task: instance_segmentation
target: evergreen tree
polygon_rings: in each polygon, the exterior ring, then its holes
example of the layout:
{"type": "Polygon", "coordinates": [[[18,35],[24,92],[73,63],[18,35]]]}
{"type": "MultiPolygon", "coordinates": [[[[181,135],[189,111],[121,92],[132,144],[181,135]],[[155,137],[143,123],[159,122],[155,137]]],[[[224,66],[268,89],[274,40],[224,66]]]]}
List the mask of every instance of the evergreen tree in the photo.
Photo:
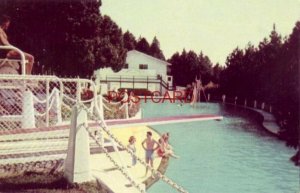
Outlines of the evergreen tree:
{"type": "Polygon", "coordinates": [[[126,31],[123,36],[124,47],[125,47],[128,51],[133,50],[135,49],[136,45],[137,44],[136,39],[133,34],[128,31],[126,31]]]}
{"type": "Polygon", "coordinates": [[[172,64],[172,74],[174,78],[174,81],[176,85],[185,86],[188,84],[190,84],[195,81],[195,77],[201,78],[205,84],[212,80],[212,64],[209,58],[202,53],[198,56],[194,51],[185,52],[187,51],[184,49],[180,56],[178,52],[173,55],[168,61],[172,64]]]}
{"type": "Polygon", "coordinates": [[[125,50],[123,44],[122,30],[108,17],[102,17],[99,10],[102,1],[94,0],[58,1],[34,1],[30,2],[21,0],[5,0],[0,2],[0,13],[10,15],[12,19],[11,27],[8,33],[11,43],[25,51],[31,53],[35,56],[36,62],[34,66],[34,73],[45,73],[45,71],[59,76],[71,76],[90,77],[95,69],[102,67],[111,67],[117,71],[123,67],[125,59],[125,50]]]}
{"type": "Polygon", "coordinates": [[[299,143],[299,60],[300,26],[300,22],[297,22],[292,34],[288,38],[283,41],[281,37],[277,32],[275,26],[273,28],[268,39],[264,38],[256,49],[255,47],[249,43],[245,50],[235,49],[228,57],[226,63],[226,69],[221,74],[220,79],[222,91],[230,96],[237,96],[246,98],[249,100],[258,100],[261,102],[266,102],[275,108],[275,114],[278,118],[278,122],[284,122],[287,124],[282,124],[282,128],[281,137],[286,140],[288,145],[295,147],[297,147],[299,143]]]}
{"type": "Polygon", "coordinates": [[[163,60],[165,60],[165,58],[163,53],[161,49],[160,48],[160,44],[157,38],[155,37],[154,37],[152,42],[150,46],[150,55],[156,58],[163,60]]]}
{"type": "Polygon", "coordinates": [[[104,16],[101,23],[99,32],[95,47],[96,65],[96,69],[106,67],[111,67],[114,71],[118,71],[121,70],[125,63],[126,53],[126,49],[124,48],[122,31],[121,30],[117,25],[116,23],[111,20],[109,16],[104,16]]]}
{"type": "Polygon", "coordinates": [[[136,46],[136,50],[137,50],[146,54],[149,54],[150,56],[150,46],[148,42],[145,38],[141,38],[141,36],[138,41],[136,46]]]}

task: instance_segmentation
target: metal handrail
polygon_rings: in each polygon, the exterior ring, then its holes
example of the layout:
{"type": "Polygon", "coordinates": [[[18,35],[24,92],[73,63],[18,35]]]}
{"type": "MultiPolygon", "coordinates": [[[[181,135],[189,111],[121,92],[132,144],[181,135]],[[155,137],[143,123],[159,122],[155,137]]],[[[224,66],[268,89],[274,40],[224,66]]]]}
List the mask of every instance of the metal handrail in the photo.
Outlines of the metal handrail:
{"type": "Polygon", "coordinates": [[[11,45],[7,45],[3,46],[0,46],[0,49],[10,50],[14,50],[20,54],[21,60],[21,65],[22,73],[20,74],[25,75],[26,75],[26,65],[25,67],[26,62],[24,53],[18,48],[11,45]]]}

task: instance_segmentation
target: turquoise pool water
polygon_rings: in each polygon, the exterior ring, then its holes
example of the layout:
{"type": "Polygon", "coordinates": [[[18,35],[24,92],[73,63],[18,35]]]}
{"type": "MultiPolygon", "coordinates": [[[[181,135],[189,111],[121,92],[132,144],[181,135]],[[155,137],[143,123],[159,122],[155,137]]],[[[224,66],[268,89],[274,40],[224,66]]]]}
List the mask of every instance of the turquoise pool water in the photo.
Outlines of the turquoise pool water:
{"type": "MultiPolygon", "coordinates": [[[[219,114],[224,116],[223,121],[208,121],[185,123],[168,124],[152,127],[160,133],[166,132],[170,132],[170,142],[181,159],[171,159],[167,170],[166,175],[185,188],[191,193],[295,193],[299,191],[299,168],[293,165],[288,159],[296,152],[285,146],[284,142],[280,141],[266,132],[262,128],[253,114],[246,110],[232,106],[225,106],[221,104],[198,104],[197,108],[191,108],[187,103],[182,107],[169,103],[159,104],[147,103],[143,105],[143,117],[157,117],[173,115],[200,114],[209,113],[219,114]]],[[[169,193],[177,192],[164,182],[160,181],[152,186],[148,191],[150,193],[169,193]]]]}

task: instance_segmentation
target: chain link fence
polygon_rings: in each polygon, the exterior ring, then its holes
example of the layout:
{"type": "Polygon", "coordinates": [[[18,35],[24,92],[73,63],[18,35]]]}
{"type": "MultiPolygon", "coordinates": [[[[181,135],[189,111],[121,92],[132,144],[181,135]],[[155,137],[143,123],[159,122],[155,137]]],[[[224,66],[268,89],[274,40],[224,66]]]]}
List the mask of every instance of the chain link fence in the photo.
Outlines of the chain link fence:
{"type": "Polygon", "coordinates": [[[21,174],[25,172],[36,172],[38,173],[45,172],[55,173],[63,171],[63,164],[66,156],[69,134],[69,128],[71,116],[71,108],[79,101],[87,101],[87,107],[96,92],[95,86],[91,80],[77,79],[59,79],[54,76],[23,76],[1,75],[0,78],[0,177],[7,177],[21,174]],[[89,88],[92,95],[87,99],[85,95],[89,88]]]}

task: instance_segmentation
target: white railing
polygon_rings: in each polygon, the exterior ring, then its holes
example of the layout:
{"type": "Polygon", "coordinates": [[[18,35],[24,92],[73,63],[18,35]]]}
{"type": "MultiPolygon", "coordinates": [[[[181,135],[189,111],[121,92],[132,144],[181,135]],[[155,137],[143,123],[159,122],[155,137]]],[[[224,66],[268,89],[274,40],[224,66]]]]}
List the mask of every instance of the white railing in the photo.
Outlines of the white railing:
{"type": "Polygon", "coordinates": [[[21,62],[21,67],[22,71],[21,71],[22,73],[20,74],[25,75],[26,73],[26,62],[24,53],[18,48],[11,45],[3,46],[0,45],[0,50],[13,50],[19,53],[20,55],[20,60],[11,59],[7,58],[1,59],[0,68],[3,63],[11,61],[16,61],[21,62]]]}
{"type": "MultiPolygon", "coordinates": [[[[87,105],[91,113],[95,113],[96,108],[98,108],[102,116],[105,114],[117,114],[115,118],[119,119],[132,117],[136,112],[138,106],[129,102],[123,102],[119,101],[115,102],[109,101],[96,93],[97,88],[93,81],[84,79],[61,79],[55,76],[38,76],[28,75],[24,76],[12,75],[0,75],[0,129],[10,130],[24,128],[34,128],[54,126],[60,124],[69,124],[72,107],[80,101],[87,105]],[[84,93],[87,91],[92,94],[88,98],[84,98],[84,93]],[[89,89],[87,88],[89,84],[89,89]]],[[[115,117],[107,117],[111,119],[115,117]]]]}

